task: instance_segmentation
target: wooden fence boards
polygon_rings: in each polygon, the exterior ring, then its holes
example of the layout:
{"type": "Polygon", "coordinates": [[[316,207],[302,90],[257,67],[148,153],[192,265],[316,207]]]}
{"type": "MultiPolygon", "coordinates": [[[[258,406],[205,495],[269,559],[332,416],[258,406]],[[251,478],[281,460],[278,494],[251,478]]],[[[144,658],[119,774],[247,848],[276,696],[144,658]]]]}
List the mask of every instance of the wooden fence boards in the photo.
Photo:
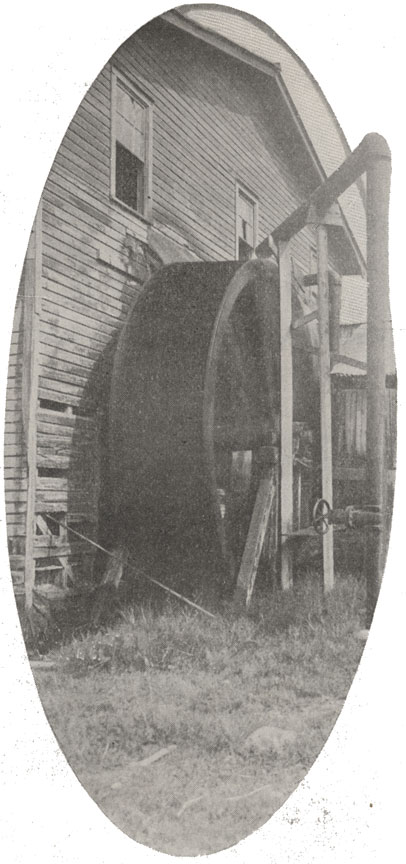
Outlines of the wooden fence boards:
{"type": "MultiPolygon", "coordinates": [[[[340,464],[349,459],[355,462],[364,459],[366,452],[366,387],[353,386],[349,383],[345,386],[334,387],[334,402],[333,406],[334,426],[334,455],[336,464],[340,464]]],[[[396,441],[396,390],[392,388],[386,388],[386,433],[387,461],[389,470],[395,466],[396,441]]]]}

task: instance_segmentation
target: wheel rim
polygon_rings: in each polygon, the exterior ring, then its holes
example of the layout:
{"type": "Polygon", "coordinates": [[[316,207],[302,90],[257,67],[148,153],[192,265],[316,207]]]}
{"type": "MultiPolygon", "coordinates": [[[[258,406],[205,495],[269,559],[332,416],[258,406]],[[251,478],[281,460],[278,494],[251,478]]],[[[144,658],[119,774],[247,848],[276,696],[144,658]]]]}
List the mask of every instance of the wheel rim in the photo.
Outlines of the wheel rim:
{"type": "Polygon", "coordinates": [[[272,445],[273,435],[278,425],[278,406],[277,365],[279,332],[278,327],[278,296],[279,286],[278,269],[275,262],[254,260],[242,265],[227,287],[214,324],[206,366],[203,405],[203,432],[204,452],[212,505],[221,554],[230,577],[235,578],[236,572],[235,552],[238,547],[238,519],[249,519],[249,505],[258,474],[257,454],[261,447],[272,445]],[[249,300],[252,331],[251,346],[247,345],[247,316],[242,315],[239,306],[244,300],[244,292],[249,300]],[[220,486],[221,472],[219,464],[219,452],[229,469],[229,488],[220,486]],[[230,409],[219,413],[219,400],[229,386],[230,409]],[[233,495],[233,486],[240,483],[239,493],[233,495]],[[262,392],[258,394],[255,389],[260,380],[262,392]]]}

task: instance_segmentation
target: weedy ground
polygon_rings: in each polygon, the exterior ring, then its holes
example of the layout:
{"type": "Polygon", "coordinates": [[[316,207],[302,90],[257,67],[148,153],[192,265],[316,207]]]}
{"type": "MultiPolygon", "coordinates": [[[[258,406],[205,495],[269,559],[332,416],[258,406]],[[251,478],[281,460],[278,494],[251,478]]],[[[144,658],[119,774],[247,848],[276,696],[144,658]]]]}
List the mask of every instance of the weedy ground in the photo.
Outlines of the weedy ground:
{"type": "Polygon", "coordinates": [[[338,716],[359,662],[363,646],[356,634],[364,625],[365,592],[363,582],[354,576],[339,577],[331,594],[323,598],[316,575],[307,573],[293,592],[256,598],[249,614],[238,614],[225,605],[214,619],[172,602],[155,612],[147,607],[124,610],[115,625],[80,637],[46,655],[54,663],[52,670],[35,670],[37,687],[49,721],[65,755],[78,778],[106,815],[131,837],[163,852],[180,855],[197,855],[225,849],[260,826],[279,808],[309,769],[322,748],[338,716]],[[246,738],[262,726],[272,726],[272,744],[263,751],[248,749],[246,738]],[[155,753],[161,756],[155,762],[148,759],[155,753]]]}

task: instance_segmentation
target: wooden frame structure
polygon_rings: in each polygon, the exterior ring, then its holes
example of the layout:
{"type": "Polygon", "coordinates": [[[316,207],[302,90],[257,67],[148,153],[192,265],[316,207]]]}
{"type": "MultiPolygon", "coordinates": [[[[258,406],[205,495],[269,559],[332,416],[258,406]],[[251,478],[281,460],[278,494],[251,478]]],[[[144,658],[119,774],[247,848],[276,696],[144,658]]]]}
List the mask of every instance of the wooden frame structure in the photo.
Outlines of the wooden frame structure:
{"type": "MultiPolygon", "coordinates": [[[[386,142],[380,135],[370,133],[336,172],[324,183],[262,243],[257,252],[277,246],[279,254],[281,305],[280,323],[281,331],[281,551],[282,555],[281,578],[282,588],[287,589],[292,585],[292,560],[289,540],[292,536],[293,502],[292,494],[293,438],[292,320],[290,242],[305,225],[311,223],[317,225],[319,358],[321,446],[322,452],[322,495],[332,507],[333,474],[331,432],[331,368],[340,357],[336,354],[330,355],[329,328],[329,275],[328,236],[329,226],[337,226],[341,222],[336,200],[365,171],[367,179],[367,272],[369,285],[367,311],[367,429],[366,506],[382,513],[385,501],[384,464],[385,431],[384,427],[386,374],[385,361],[386,322],[384,314],[389,307],[388,252],[388,217],[391,165],[390,151],[386,142]]],[[[382,567],[381,526],[375,525],[368,529],[365,560],[365,571],[367,587],[367,627],[371,622],[379,591],[382,567]]],[[[334,582],[333,530],[331,524],[323,537],[323,570],[325,591],[331,590],[334,582]]],[[[305,316],[303,324],[310,320],[310,316],[305,316]]]]}

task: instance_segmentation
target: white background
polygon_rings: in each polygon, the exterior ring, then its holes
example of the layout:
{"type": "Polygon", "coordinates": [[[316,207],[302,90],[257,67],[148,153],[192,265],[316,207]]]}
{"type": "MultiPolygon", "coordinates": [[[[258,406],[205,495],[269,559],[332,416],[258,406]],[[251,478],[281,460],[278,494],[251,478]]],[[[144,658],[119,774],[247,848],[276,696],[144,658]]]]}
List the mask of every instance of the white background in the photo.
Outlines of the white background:
{"type": "MultiPolygon", "coordinates": [[[[335,4],[313,0],[267,4],[253,0],[238,7],[263,19],[296,51],[319,82],[353,148],[370,130],[385,135],[393,152],[393,181],[391,205],[391,298],[400,386],[398,479],[390,554],[375,620],[361,666],[333,735],[301,788],[259,833],[218,857],[220,861],[317,862],[321,863],[404,861],[403,817],[405,761],[403,691],[405,591],[404,513],[404,356],[405,312],[403,275],[404,213],[404,91],[403,23],[400,3],[390,0],[383,5],[344,0],[335,4]]],[[[27,0],[8,5],[3,14],[0,54],[2,76],[0,213],[2,317],[0,380],[3,401],[13,307],[28,236],[44,182],[61,139],[88,86],[119,44],[144,22],[166,8],[153,0],[141,8],[128,0],[59,3],[27,0]]],[[[163,860],[163,856],[141,847],[114,828],[82,789],[61,754],[44,717],[25,656],[11,592],[2,503],[0,609],[1,724],[0,769],[0,846],[5,863],[92,862],[123,864],[136,860],[163,860]]]]}

